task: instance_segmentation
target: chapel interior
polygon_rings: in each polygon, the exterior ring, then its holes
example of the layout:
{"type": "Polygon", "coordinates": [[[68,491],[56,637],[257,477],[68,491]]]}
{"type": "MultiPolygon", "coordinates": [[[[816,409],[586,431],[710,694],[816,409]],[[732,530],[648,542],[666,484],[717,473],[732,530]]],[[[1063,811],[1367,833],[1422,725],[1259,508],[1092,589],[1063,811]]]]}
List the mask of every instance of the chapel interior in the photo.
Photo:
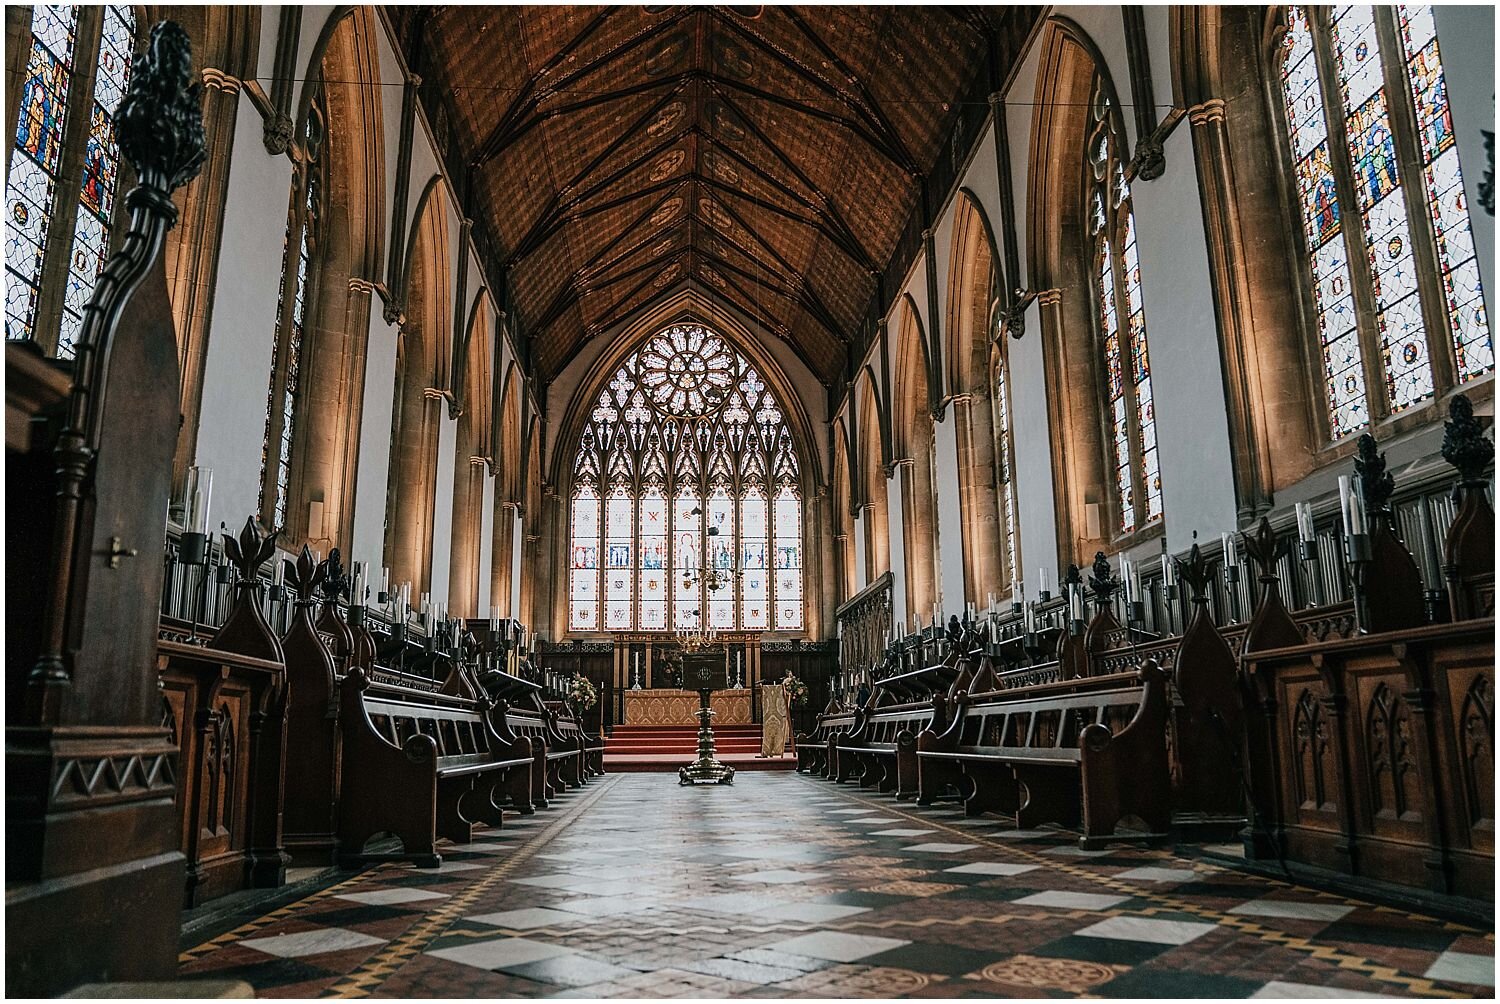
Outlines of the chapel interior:
{"type": "Polygon", "coordinates": [[[88,997],[1494,997],[1494,9],[1489,6],[5,6],[6,627],[6,995],[88,997]]]}

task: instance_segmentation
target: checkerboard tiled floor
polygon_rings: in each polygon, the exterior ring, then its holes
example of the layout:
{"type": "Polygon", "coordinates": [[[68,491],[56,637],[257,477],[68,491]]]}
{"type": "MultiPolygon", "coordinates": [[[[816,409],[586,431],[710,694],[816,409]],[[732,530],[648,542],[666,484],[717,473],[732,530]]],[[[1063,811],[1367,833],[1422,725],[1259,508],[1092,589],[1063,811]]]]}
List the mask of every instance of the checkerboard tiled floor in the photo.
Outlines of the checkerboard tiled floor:
{"type": "Polygon", "coordinates": [[[182,976],[243,978],[266,997],[337,995],[487,997],[898,997],[1089,996],[1131,997],[1494,996],[1494,934],[1384,909],[1122,843],[1080,857],[1068,832],[971,825],[948,806],[925,808],[794,774],[742,773],[733,787],[680,789],[668,775],[617,774],[562,797],[555,807],[467,846],[445,848],[441,870],[382,864],[184,953],[182,976]]]}

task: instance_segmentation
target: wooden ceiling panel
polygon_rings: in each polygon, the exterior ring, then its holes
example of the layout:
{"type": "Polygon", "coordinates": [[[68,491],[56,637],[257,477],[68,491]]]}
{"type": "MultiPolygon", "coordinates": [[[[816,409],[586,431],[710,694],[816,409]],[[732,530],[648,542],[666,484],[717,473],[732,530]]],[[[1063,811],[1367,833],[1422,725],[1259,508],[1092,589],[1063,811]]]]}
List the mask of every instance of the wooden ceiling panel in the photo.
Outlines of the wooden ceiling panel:
{"type": "Polygon", "coordinates": [[[424,77],[423,100],[451,125],[452,161],[468,170],[471,206],[508,280],[540,381],[548,382],[590,338],[687,286],[738,308],[765,337],[785,340],[819,378],[832,385],[846,371],[848,347],[871,308],[876,272],[886,268],[920,196],[921,177],[942,155],[957,103],[983,68],[991,31],[1005,37],[1008,14],[949,8],[616,6],[612,7],[404,7],[386,11],[411,66],[424,77]]]}

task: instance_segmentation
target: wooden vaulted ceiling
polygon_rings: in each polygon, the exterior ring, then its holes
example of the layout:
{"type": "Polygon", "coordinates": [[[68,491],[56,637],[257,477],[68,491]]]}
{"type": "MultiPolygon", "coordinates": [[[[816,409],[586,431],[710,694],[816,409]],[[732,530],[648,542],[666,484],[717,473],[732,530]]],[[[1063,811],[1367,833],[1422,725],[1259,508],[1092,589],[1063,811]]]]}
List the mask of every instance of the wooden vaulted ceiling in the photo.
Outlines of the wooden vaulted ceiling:
{"type": "Polygon", "coordinates": [[[507,274],[539,379],[548,383],[590,338],[687,286],[727,301],[769,335],[787,340],[819,379],[832,386],[846,368],[850,341],[870,309],[873,294],[952,124],[956,100],[985,69],[987,16],[972,9],[636,6],[601,8],[452,6],[387,9],[410,64],[423,79],[421,94],[451,167],[459,166],[466,214],[483,228],[498,268],[507,274]]]}

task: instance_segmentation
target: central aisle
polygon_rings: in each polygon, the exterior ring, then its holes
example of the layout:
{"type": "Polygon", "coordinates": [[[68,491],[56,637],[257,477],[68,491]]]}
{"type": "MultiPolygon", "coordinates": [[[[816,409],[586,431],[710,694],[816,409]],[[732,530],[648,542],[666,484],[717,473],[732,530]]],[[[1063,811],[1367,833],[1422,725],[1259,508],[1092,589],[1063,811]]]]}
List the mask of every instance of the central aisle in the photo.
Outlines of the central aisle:
{"type": "Polygon", "coordinates": [[[1082,853],[1064,831],[1009,831],[1001,820],[969,821],[953,808],[926,809],[796,774],[745,774],[731,787],[680,788],[666,776],[610,775],[466,848],[447,848],[438,873],[390,864],[371,869],[183,954],[182,975],[247,979],[261,996],[686,996],[879,997],[902,996],[1298,996],[1331,989],[1405,995],[1490,995],[1494,940],[1476,932],[1124,845],[1082,853]]]}

